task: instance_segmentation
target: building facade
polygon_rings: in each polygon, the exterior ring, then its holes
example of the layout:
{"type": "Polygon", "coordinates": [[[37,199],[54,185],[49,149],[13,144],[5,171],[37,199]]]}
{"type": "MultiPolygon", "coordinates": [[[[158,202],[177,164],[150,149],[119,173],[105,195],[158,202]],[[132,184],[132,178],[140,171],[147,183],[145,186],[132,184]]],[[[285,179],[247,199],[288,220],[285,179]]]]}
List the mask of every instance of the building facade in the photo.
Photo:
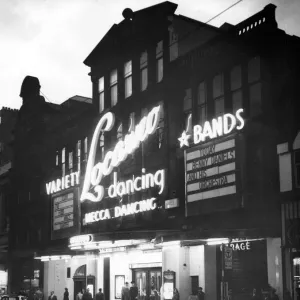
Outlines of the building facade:
{"type": "MultiPolygon", "coordinates": [[[[290,53],[299,40],[286,34],[276,26],[275,5],[267,5],[263,10],[235,26],[225,23],[219,29],[175,13],[177,5],[168,1],[136,12],[129,9],[123,11],[124,20],[112,27],[83,62],[90,67],[93,95],[91,107],[62,120],[64,115],[38,104],[39,112],[32,103],[44,103],[35,92],[23,97],[23,126],[19,125],[19,130],[24,130],[26,121],[33,112],[37,114],[32,129],[34,133],[28,151],[21,152],[31,133],[17,132],[15,180],[28,193],[28,187],[39,189],[35,202],[27,200],[21,208],[16,197],[13,205],[20,210],[11,229],[15,257],[21,257],[20,251],[33,266],[30,270],[37,271],[45,296],[53,290],[61,298],[65,288],[69,289],[70,299],[74,299],[80,290],[89,288],[93,296],[102,287],[106,300],[121,299],[121,291],[126,282],[134,281],[138,286],[138,299],[172,299],[175,287],[183,299],[195,294],[201,285],[210,299],[225,299],[232,294],[234,298],[250,297],[254,287],[267,293],[270,286],[277,290],[278,296],[282,298],[285,285],[281,245],[281,199],[279,191],[277,146],[283,135],[280,118],[280,104],[284,97],[283,88],[290,53]],[[31,226],[17,226],[17,218],[31,216],[31,226]],[[33,246],[28,232],[38,229],[39,242],[33,246]],[[30,183],[25,184],[22,178],[28,178],[30,183]]],[[[24,279],[16,275],[15,284],[24,279]]]]}
{"type": "Polygon", "coordinates": [[[9,179],[9,174],[11,167],[12,158],[13,154],[11,146],[11,143],[13,139],[13,130],[17,115],[17,110],[7,108],[3,107],[0,111],[0,287],[1,293],[7,293],[8,271],[7,273],[8,267],[7,261],[8,244],[9,218],[8,209],[8,200],[11,194],[11,183],[9,179]]]}

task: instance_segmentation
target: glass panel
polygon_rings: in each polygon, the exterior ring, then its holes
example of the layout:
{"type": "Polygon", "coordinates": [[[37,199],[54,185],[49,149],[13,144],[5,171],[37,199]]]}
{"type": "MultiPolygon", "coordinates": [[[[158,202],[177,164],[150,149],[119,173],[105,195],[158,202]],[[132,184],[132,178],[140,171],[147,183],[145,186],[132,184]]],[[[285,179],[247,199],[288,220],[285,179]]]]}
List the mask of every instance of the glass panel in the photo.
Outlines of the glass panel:
{"type": "Polygon", "coordinates": [[[260,79],[260,57],[255,57],[251,59],[248,64],[248,82],[250,83],[256,81],[260,79]]]}
{"type": "Polygon", "coordinates": [[[100,92],[99,99],[99,112],[101,113],[104,109],[104,92],[102,92],[101,94],[100,92]]]}
{"type": "Polygon", "coordinates": [[[148,83],[148,70],[149,69],[145,68],[141,70],[141,89],[142,91],[146,90],[148,83]]]}
{"type": "Polygon", "coordinates": [[[173,43],[170,47],[170,61],[172,61],[178,58],[178,42],[173,43]]]}
{"type": "Polygon", "coordinates": [[[72,169],[73,167],[73,152],[69,152],[69,169],[72,169]]]}
{"type": "Polygon", "coordinates": [[[131,60],[127,62],[124,64],[124,76],[126,77],[132,74],[132,62],[131,60]]]}
{"type": "Polygon", "coordinates": [[[213,97],[215,98],[220,96],[223,95],[224,91],[223,82],[223,74],[219,74],[215,76],[213,80],[213,97]]]}
{"type": "Polygon", "coordinates": [[[221,98],[215,99],[215,117],[216,117],[220,116],[224,114],[224,99],[222,96],[221,98]]]}
{"type": "Polygon", "coordinates": [[[163,49],[163,41],[161,41],[157,44],[156,51],[156,57],[160,57],[158,56],[162,55],[163,49]]]}
{"type": "Polygon", "coordinates": [[[146,299],[147,295],[146,276],[146,272],[140,271],[142,272],[136,272],[136,281],[135,279],[138,289],[138,298],[139,300],[143,300],[146,299]]]}
{"type": "Polygon", "coordinates": [[[163,58],[161,58],[157,60],[157,82],[161,82],[161,81],[163,78],[163,58]]]}
{"type": "Polygon", "coordinates": [[[117,85],[113,86],[111,88],[111,106],[113,106],[117,104],[117,92],[118,88],[117,90],[117,85]]]}
{"type": "Polygon", "coordinates": [[[99,92],[105,91],[104,90],[104,77],[101,77],[99,80],[99,92]]]}
{"type": "Polygon", "coordinates": [[[191,88],[185,90],[185,95],[184,99],[183,108],[184,111],[188,111],[192,109],[192,95],[191,88]]]}
{"type": "Polygon", "coordinates": [[[205,83],[203,82],[201,82],[198,87],[198,100],[197,98],[198,105],[206,103],[206,96],[205,83]]]}
{"type": "Polygon", "coordinates": [[[254,116],[259,114],[260,112],[261,114],[261,83],[258,83],[251,86],[250,86],[249,90],[250,106],[250,116],[254,116]]]}
{"type": "Polygon", "coordinates": [[[110,79],[110,85],[113,85],[117,83],[117,69],[116,69],[112,71],[111,70],[110,79]]]}
{"type": "Polygon", "coordinates": [[[205,124],[203,123],[207,120],[206,111],[206,105],[202,105],[204,106],[199,106],[197,110],[198,120],[199,125],[201,125],[201,126],[205,124]]]}
{"type": "Polygon", "coordinates": [[[235,90],[241,88],[242,83],[241,76],[241,66],[239,65],[237,66],[235,66],[231,71],[230,77],[231,81],[231,90],[235,90]]]}
{"type": "Polygon", "coordinates": [[[127,98],[132,95],[132,76],[128,76],[130,77],[125,78],[125,98],[127,98]]]}
{"type": "Polygon", "coordinates": [[[147,55],[147,51],[146,51],[142,53],[140,59],[140,68],[142,68],[146,66],[147,66],[147,59],[148,59],[147,55]]]}
{"type": "Polygon", "coordinates": [[[232,99],[233,113],[235,113],[238,109],[242,108],[242,90],[239,90],[232,93],[232,99]]]}

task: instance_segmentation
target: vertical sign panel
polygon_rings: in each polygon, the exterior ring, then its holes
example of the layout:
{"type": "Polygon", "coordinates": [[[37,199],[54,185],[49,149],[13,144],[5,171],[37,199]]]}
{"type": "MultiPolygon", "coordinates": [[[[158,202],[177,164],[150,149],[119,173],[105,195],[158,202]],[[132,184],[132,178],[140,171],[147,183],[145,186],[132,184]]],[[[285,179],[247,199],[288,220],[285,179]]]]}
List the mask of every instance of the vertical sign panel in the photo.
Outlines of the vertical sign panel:
{"type": "Polygon", "coordinates": [[[186,214],[190,216],[189,211],[194,211],[190,214],[195,214],[195,209],[197,210],[200,206],[204,206],[207,201],[218,198],[235,195],[237,191],[237,175],[236,171],[237,167],[236,152],[236,139],[233,137],[226,139],[220,139],[217,141],[207,143],[187,149],[185,152],[186,202],[188,213],[186,214]],[[200,201],[204,203],[199,204],[200,201]]]}

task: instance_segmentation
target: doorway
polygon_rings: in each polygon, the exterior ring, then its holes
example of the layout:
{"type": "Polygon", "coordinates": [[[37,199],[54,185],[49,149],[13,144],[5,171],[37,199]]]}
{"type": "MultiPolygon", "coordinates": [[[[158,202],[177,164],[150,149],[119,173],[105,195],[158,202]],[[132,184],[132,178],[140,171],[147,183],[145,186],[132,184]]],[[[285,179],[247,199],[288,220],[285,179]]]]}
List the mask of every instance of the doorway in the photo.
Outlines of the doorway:
{"type": "Polygon", "coordinates": [[[79,291],[84,292],[82,291],[86,289],[86,265],[81,265],[83,266],[78,267],[73,277],[74,285],[74,300],[76,300],[76,297],[79,291]]]}
{"type": "Polygon", "coordinates": [[[142,269],[134,269],[133,271],[133,275],[132,277],[136,284],[138,288],[138,300],[160,300],[160,292],[162,284],[162,269],[160,268],[144,268],[142,269]]]}

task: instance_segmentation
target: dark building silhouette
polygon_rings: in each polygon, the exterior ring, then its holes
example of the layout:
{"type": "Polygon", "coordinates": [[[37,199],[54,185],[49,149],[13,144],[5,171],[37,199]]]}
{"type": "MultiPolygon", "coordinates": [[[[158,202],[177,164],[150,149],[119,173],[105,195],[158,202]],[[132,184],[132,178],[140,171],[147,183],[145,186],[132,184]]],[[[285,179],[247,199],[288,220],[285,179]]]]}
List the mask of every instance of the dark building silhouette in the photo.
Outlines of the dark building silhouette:
{"type": "Polygon", "coordinates": [[[279,190],[277,144],[293,140],[298,129],[296,120],[297,54],[299,38],[288,35],[276,26],[275,5],[270,4],[256,14],[236,25],[226,23],[217,28],[175,13],[177,5],[169,1],[134,12],[128,8],[123,11],[124,21],[113,25],[84,61],[90,70],[93,94],[92,101],[78,97],[57,106],[46,103],[39,93],[39,82],[30,76],[26,81],[32,83],[23,98],[23,102],[15,132],[15,160],[13,172],[14,192],[11,209],[11,287],[16,289],[29,280],[30,286],[38,273],[39,285],[47,296],[52,289],[60,296],[67,286],[72,300],[81,289],[89,288],[93,296],[99,288],[103,288],[105,300],[121,298],[122,286],[127,282],[135,281],[139,290],[139,299],[172,299],[174,286],[178,289],[182,300],[201,286],[211,299],[223,299],[231,289],[233,297],[250,297],[253,287],[266,290],[270,284],[282,297],[284,287],[292,291],[294,287],[286,278],[288,267],[282,256],[282,246],[286,247],[281,237],[281,202],[286,200],[279,190]]]}

